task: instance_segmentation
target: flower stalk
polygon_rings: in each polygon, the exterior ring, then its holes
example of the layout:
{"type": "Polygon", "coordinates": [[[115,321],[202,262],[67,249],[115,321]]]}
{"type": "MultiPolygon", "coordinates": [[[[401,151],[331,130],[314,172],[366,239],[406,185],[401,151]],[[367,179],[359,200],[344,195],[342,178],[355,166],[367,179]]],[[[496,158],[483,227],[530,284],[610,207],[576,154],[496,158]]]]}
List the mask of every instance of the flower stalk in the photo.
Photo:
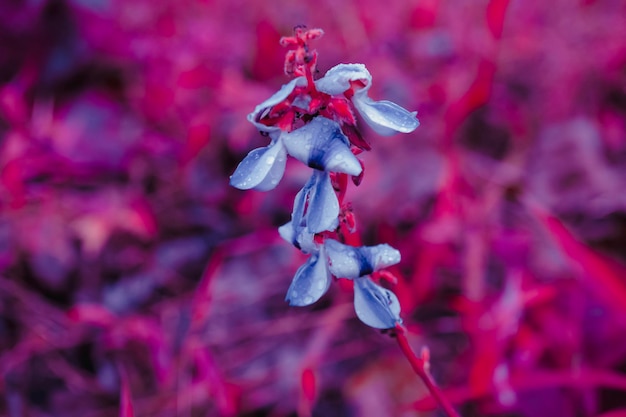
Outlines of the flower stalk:
{"type": "Polygon", "coordinates": [[[421,379],[434,399],[444,411],[448,417],[461,417],[441,391],[428,371],[429,365],[429,361],[427,351],[423,351],[421,357],[417,356],[410,346],[406,334],[406,330],[403,325],[398,324],[394,330],[393,334],[400,348],[412,367],[417,376],[421,379]]]}
{"type": "Polygon", "coordinates": [[[285,298],[291,306],[308,306],[319,300],[328,290],[334,278],[353,280],[354,306],[357,317],[368,326],[383,330],[392,329],[403,352],[419,376],[450,417],[458,416],[438,389],[425,368],[425,361],[415,356],[408,344],[400,315],[400,304],[395,294],[380,284],[383,280],[395,285],[397,279],[387,268],[400,262],[400,252],[387,244],[368,246],[362,245],[351,206],[344,199],[350,180],[357,186],[363,181],[364,166],[357,155],[372,148],[358,131],[356,113],[378,134],[384,136],[411,132],[420,126],[415,114],[390,101],[374,101],[368,94],[373,78],[363,64],[339,64],[329,70],[321,79],[313,80],[317,70],[317,52],[309,48],[309,42],[322,36],[323,30],[297,26],[292,37],[281,37],[281,45],[291,48],[286,55],[284,69],[286,74],[294,78],[273,95],[255,108],[248,116],[249,121],[270,138],[269,145],[251,151],[241,162],[231,177],[231,185],[242,190],[252,189],[268,191],[276,187],[284,175],[287,155],[312,168],[311,177],[296,195],[290,221],[279,228],[280,236],[309,257],[295,274],[285,298]]]}

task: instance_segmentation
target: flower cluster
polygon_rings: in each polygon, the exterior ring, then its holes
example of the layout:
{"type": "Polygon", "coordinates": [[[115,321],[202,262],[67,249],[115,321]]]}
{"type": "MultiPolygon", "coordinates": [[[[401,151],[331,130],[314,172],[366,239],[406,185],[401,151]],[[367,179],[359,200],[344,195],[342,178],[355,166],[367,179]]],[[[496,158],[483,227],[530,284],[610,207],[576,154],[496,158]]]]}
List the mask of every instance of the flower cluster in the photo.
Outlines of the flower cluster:
{"type": "Polygon", "coordinates": [[[357,130],[354,109],[373,130],[382,135],[412,132],[419,124],[415,112],[410,112],[390,101],[374,101],[367,95],[373,78],[363,64],[340,64],[329,70],[322,79],[313,80],[318,53],[309,50],[307,41],[320,37],[323,32],[318,29],[306,31],[303,27],[296,27],[294,36],[282,39],[281,44],[297,48],[286,55],[285,71],[297,77],[257,107],[248,116],[248,120],[271,140],[268,146],[253,150],[241,162],[231,177],[231,185],[242,190],[253,189],[265,192],[276,187],[284,175],[287,154],[313,169],[311,177],[296,196],[290,222],[279,228],[280,236],[311,257],[298,269],[285,299],[292,305],[305,306],[314,303],[328,290],[332,276],[354,280],[356,314],[363,322],[375,328],[391,328],[401,321],[399,315],[400,307],[396,295],[372,281],[372,273],[400,262],[400,253],[387,244],[355,247],[340,242],[343,236],[339,224],[345,217],[346,208],[341,203],[349,175],[357,186],[363,176],[363,165],[356,155],[371,148],[357,130]]]}

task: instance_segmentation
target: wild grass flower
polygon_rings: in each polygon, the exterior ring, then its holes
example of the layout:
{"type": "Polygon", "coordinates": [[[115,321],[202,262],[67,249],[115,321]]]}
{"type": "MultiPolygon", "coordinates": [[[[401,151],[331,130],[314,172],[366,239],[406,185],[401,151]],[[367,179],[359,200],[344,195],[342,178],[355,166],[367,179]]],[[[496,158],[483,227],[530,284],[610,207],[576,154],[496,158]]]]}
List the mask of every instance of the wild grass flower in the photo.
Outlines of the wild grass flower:
{"type": "Polygon", "coordinates": [[[363,179],[364,165],[356,156],[372,148],[358,131],[355,110],[374,131],[381,135],[412,132],[420,125],[415,114],[390,101],[375,101],[368,96],[373,77],[363,64],[340,64],[332,68],[321,78],[315,81],[317,52],[309,49],[308,41],[323,36],[320,29],[307,30],[303,27],[295,27],[293,37],[282,38],[281,44],[296,47],[286,54],[285,73],[296,77],[259,105],[248,116],[248,120],[271,139],[269,145],[250,152],[237,167],[230,180],[231,185],[242,190],[252,189],[267,191],[275,188],[284,175],[288,155],[312,168],[311,177],[296,195],[290,221],[278,229],[281,237],[309,256],[308,260],[298,269],[287,291],[286,300],[291,306],[305,306],[315,303],[326,293],[334,277],[353,280],[355,313],[365,325],[382,330],[389,329],[416,373],[449,416],[458,415],[437,387],[428,371],[428,351],[418,358],[409,346],[400,315],[401,307],[397,295],[375,282],[382,280],[397,281],[394,275],[383,269],[401,262],[401,253],[387,244],[363,246],[356,230],[355,217],[350,204],[343,201],[350,177],[357,187],[363,179]]]}
{"type": "Polygon", "coordinates": [[[267,191],[276,187],[284,175],[287,155],[313,168],[311,176],[295,198],[291,221],[279,229],[281,236],[310,257],[298,270],[287,292],[286,300],[293,306],[307,306],[319,300],[329,288],[333,277],[352,279],[355,284],[355,309],[358,317],[369,326],[382,329],[392,328],[401,322],[399,302],[395,294],[375,283],[370,276],[374,271],[399,263],[400,252],[387,245],[353,247],[340,242],[344,237],[339,224],[347,207],[338,196],[343,196],[348,183],[340,179],[352,176],[354,184],[360,183],[364,164],[355,156],[370,147],[357,130],[355,110],[372,129],[382,135],[413,132],[419,125],[415,112],[411,112],[390,101],[374,101],[367,95],[372,83],[372,76],[363,64],[340,64],[330,69],[322,79],[314,81],[313,76],[316,70],[317,52],[309,50],[307,41],[321,37],[323,33],[320,29],[307,30],[297,26],[293,37],[283,38],[281,44],[296,47],[286,55],[285,72],[296,77],[258,106],[248,116],[248,120],[271,139],[269,145],[252,151],[243,159],[231,177],[230,185],[243,190],[252,189],[267,191]]]}

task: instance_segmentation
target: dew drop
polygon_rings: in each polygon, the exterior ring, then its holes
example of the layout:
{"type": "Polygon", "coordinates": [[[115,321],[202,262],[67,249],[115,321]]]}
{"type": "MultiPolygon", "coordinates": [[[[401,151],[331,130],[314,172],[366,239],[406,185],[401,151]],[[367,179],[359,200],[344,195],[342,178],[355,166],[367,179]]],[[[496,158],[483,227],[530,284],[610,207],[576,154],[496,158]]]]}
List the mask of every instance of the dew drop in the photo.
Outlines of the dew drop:
{"type": "Polygon", "coordinates": [[[270,155],[267,159],[266,157],[266,161],[265,161],[267,165],[270,165],[274,163],[275,161],[275,157],[271,156],[270,155]]]}

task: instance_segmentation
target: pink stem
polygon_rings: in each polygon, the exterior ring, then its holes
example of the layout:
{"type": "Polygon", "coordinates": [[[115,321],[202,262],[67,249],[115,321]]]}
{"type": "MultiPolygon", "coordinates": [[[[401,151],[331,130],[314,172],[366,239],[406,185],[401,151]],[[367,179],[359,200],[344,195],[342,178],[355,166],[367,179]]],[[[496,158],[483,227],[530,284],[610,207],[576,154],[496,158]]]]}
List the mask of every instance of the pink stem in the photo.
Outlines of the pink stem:
{"type": "Polygon", "coordinates": [[[399,346],[415,372],[419,378],[423,381],[432,396],[449,417],[460,417],[447,398],[443,394],[425,367],[426,364],[424,360],[418,357],[411,348],[405,335],[406,331],[404,327],[398,324],[395,329],[396,331],[395,335],[399,346]]]}

